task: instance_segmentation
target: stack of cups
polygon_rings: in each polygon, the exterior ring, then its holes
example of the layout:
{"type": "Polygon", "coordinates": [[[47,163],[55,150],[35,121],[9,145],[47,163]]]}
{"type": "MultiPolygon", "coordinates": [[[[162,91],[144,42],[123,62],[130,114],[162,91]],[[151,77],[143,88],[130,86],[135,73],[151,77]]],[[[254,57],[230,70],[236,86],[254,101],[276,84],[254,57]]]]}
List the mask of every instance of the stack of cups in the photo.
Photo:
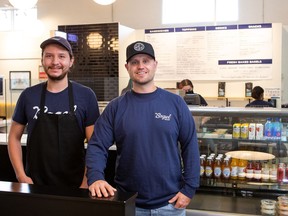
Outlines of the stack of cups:
{"type": "Polygon", "coordinates": [[[281,216],[286,216],[286,215],[288,216],[288,196],[286,195],[282,195],[284,196],[279,196],[278,199],[278,215],[281,216]]]}
{"type": "Polygon", "coordinates": [[[274,200],[268,199],[264,199],[262,200],[261,201],[261,212],[262,216],[272,216],[276,215],[276,201],[274,200]]]}

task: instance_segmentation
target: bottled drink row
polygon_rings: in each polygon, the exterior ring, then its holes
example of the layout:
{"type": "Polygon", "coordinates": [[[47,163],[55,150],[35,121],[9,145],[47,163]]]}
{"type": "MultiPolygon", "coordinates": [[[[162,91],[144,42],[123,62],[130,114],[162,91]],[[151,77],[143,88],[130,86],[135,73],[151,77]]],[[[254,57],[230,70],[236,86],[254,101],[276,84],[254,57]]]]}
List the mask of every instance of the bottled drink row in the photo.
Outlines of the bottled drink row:
{"type": "Polygon", "coordinates": [[[260,182],[276,182],[280,183],[284,182],[288,182],[288,168],[287,164],[283,163],[276,164],[276,163],[269,164],[267,161],[256,161],[240,159],[233,158],[229,156],[225,156],[222,154],[216,155],[212,153],[208,157],[204,154],[200,156],[200,177],[203,178],[219,179],[228,180],[232,179],[233,180],[253,181],[260,182]]]}
{"type": "Polygon", "coordinates": [[[283,126],[280,120],[280,118],[274,118],[274,120],[271,118],[267,118],[267,120],[265,124],[259,123],[234,123],[233,126],[233,138],[238,139],[260,140],[280,140],[282,135],[282,130],[283,126]]]}

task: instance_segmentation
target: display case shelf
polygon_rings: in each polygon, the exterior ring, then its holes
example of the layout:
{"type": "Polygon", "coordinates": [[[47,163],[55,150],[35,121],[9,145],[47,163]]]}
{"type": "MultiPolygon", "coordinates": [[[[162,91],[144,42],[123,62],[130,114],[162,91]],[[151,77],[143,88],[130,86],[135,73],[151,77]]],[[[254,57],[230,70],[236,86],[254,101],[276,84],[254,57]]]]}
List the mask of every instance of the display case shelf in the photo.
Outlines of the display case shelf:
{"type": "MultiPolygon", "coordinates": [[[[266,108],[253,108],[231,107],[206,107],[188,106],[196,123],[199,148],[201,155],[206,155],[207,157],[212,154],[218,155],[221,154],[226,155],[227,152],[243,150],[244,151],[266,153],[273,156],[273,157],[261,160],[260,163],[267,163],[269,166],[273,164],[285,163],[288,167],[288,159],[287,152],[288,146],[287,137],[288,131],[286,131],[288,126],[288,109],[266,108]],[[264,128],[267,118],[271,118],[273,119],[280,118],[282,126],[282,136],[274,139],[270,138],[268,139],[264,136],[260,140],[238,137],[240,138],[233,138],[233,124],[237,123],[241,124],[246,123],[261,123],[264,128]]],[[[230,188],[232,190],[237,189],[248,190],[255,189],[262,190],[263,193],[269,194],[273,189],[280,193],[284,193],[288,192],[288,168],[287,169],[287,174],[284,180],[278,181],[264,180],[266,181],[251,179],[230,179],[209,178],[201,177],[201,187],[207,187],[211,189],[222,188],[224,191],[230,188]]]]}

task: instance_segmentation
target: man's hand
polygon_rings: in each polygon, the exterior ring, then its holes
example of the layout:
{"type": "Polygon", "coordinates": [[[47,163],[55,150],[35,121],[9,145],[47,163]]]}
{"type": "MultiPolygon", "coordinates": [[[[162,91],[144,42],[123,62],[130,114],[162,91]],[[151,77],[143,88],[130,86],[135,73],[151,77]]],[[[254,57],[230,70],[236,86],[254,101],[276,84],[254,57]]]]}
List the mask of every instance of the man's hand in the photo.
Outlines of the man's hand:
{"type": "Polygon", "coordinates": [[[173,198],[168,201],[170,204],[175,203],[174,207],[177,208],[186,208],[190,202],[191,200],[191,199],[180,192],[178,192],[173,198]]]}
{"type": "Polygon", "coordinates": [[[92,184],[89,187],[89,191],[90,191],[92,196],[103,197],[114,196],[116,189],[114,188],[109,184],[105,181],[103,180],[100,180],[96,181],[92,184]]]}
{"type": "Polygon", "coordinates": [[[26,175],[21,175],[23,176],[17,176],[17,179],[19,183],[22,183],[33,184],[33,182],[31,178],[26,175]]]}

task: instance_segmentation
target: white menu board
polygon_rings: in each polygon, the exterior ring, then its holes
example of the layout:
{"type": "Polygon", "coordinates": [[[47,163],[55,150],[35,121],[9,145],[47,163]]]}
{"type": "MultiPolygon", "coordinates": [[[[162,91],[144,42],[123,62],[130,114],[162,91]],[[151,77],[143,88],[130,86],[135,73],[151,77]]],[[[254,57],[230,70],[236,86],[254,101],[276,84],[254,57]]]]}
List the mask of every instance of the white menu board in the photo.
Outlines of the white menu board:
{"type": "Polygon", "coordinates": [[[159,80],[177,80],[187,78],[194,80],[256,80],[271,79],[272,75],[273,35],[271,22],[262,24],[229,25],[225,26],[209,26],[189,27],[158,29],[145,29],[145,40],[153,45],[158,63],[158,69],[154,79],[159,80]]]}

